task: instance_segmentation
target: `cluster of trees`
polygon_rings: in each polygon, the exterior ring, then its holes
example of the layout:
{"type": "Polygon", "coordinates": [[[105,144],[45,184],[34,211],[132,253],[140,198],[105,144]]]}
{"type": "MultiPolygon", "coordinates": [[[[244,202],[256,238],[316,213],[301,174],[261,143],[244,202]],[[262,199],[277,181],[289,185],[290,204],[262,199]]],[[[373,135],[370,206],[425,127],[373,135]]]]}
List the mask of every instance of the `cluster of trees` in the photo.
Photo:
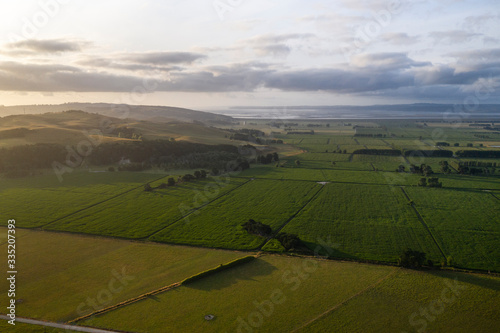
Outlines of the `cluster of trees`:
{"type": "Polygon", "coordinates": [[[114,129],[111,133],[119,137],[120,138],[126,138],[131,139],[142,140],[142,134],[140,133],[136,133],[136,129],[125,126],[121,126],[123,127],[118,127],[114,129]]]}
{"type": "Polygon", "coordinates": [[[410,156],[416,156],[435,157],[453,157],[453,152],[448,150],[405,150],[403,155],[407,157],[410,156]]]}
{"type": "Polygon", "coordinates": [[[269,164],[273,162],[279,162],[279,157],[278,153],[274,152],[276,153],[269,153],[265,155],[261,155],[257,156],[256,160],[258,163],[265,164],[269,164]]]}
{"type": "Polygon", "coordinates": [[[447,174],[451,172],[451,167],[450,169],[449,165],[447,161],[440,161],[439,164],[441,168],[441,172],[445,173],[446,174],[447,174]]]}
{"type": "Polygon", "coordinates": [[[414,174],[421,174],[425,176],[427,176],[433,174],[433,171],[430,165],[422,164],[419,166],[412,164],[410,166],[410,172],[414,174]]]}
{"type": "Polygon", "coordinates": [[[55,161],[64,161],[68,152],[66,151],[64,146],[56,144],[38,143],[39,144],[17,146],[6,148],[0,148],[0,172],[8,174],[12,174],[25,175],[34,170],[47,168],[51,168],[52,162],[55,161]]]}
{"type": "Polygon", "coordinates": [[[285,249],[287,251],[300,249],[298,248],[302,247],[302,243],[300,239],[297,235],[283,232],[281,232],[276,235],[276,238],[281,244],[285,249]]]}
{"type": "Polygon", "coordinates": [[[431,178],[421,178],[418,183],[418,186],[436,187],[441,188],[443,183],[439,182],[439,178],[433,177],[431,178]]]}
{"type": "Polygon", "coordinates": [[[288,130],[287,135],[293,134],[304,135],[313,135],[315,134],[314,130],[309,130],[311,131],[289,131],[288,130]]]}
{"type": "MultiPolygon", "coordinates": [[[[193,174],[187,174],[178,177],[178,181],[176,183],[176,180],[172,177],[167,178],[167,183],[163,183],[159,184],[156,188],[160,189],[164,189],[168,187],[174,186],[178,183],[191,181],[197,179],[206,179],[208,175],[206,170],[196,170],[193,176],[193,174]]],[[[155,189],[148,183],[144,185],[144,190],[147,191],[152,191],[155,189]]]]}
{"type": "Polygon", "coordinates": [[[252,219],[249,219],[248,221],[241,225],[248,233],[264,237],[267,237],[271,235],[272,231],[271,227],[268,225],[256,221],[252,219]]]}
{"type": "Polygon", "coordinates": [[[353,135],[355,136],[353,137],[386,137],[386,134],[380,134],[382,133],[376,134],[365,134],[357,133],[353,135]]]}
{"type": "Polygon", "coordinates": [[[497,169],[493,167],[492,169],[484,168],[479,168],[464,166],[458,166],[457,170],[459,174],[470,174],[468,175],[485,174],[494,173],[496,170],[497,169]]]}
{"type": "Polygon", "coordinates": [[[496,150],[460,150],[455,153],[457,157],[470,158],[500,158],[500,151],[496,150]]]}
{"type": "MultiPolygon", "coordinates": [[[[232,145],[209,145],[186,142],[178,142],[167,140],[142,140],[144,141],[110,142],[105,142],[95,146],[90,154],[85,160],[87,164],[96,166],[117,164],[120,160],[127,160],[131,162],[122,165],[117,169],[125,171],[141,171],[155,166],[161,168],[188,168],[192,169],[201,168],[216,168],[226,171],[233,171],[239,168],[244,169],[249,168],[249,163],[239,152],[239,148],[232,145]]],[[[7,173],[28,174],[35,170],[50,168],[54,162],[66,163],[68,158],[76,154],[78,147],[71,147],[58,144],[39,143],[37,144],[0,148],[0,173],[7,173]]],[[[77,166],[77,162],[70,160],[77,166]]]]}
{"type": "Polygon", "coordinates": [[[447,142],[438,142],[437,141],[436,146],[449,146],[451,145],[447,142]]]}
{"type": "Polygon", "coordinates": [[[353,154],[358,154],[373,155],[392,156],[401,156],[401,152],[400,150],[392,149],[360,149],[354,151],[353,154]]]}
{"type": "Polygon", "coordinates": [[[403,252],[403,254],[399,257],[398,261],[398,265],[407,268],[411,268],[416,269],[421,268],[424,264],[426,260],[426,254],[423,252],[418,251],[410,249],[408,249],[403,252]]]}
{"type": "Polygon", "coordinates": [[[498,166],[496,162],[492,162],[474,161],[460,161],[456,163],[458,163],[458,166],[473,167],[485,167],[489,168],[498,166]]]}

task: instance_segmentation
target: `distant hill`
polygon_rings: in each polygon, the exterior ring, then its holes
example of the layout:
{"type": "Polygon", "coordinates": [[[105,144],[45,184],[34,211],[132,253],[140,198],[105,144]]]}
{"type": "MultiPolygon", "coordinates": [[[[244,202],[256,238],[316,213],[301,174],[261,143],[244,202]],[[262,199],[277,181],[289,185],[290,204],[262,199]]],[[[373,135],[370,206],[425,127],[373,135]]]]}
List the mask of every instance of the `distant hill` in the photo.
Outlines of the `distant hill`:
{"type": "Polygon", "coordinates": [[[127,118],[139,120],[144,120],[158,122],[180,121],[185,122],[200,122],[208,124],[225,124],[232,123],[233,119],[227,116],[177,107],[159,106],[132,105],[122,104],[95,103],[67,103],[56,105],[30,105],[8,106],[0,106],[0,116],[27,114],[40,114],[50,112],[59,112],[71,110],[79,110],[117,118],[122,120],[127,118]]]}
{"type": "MultiPolygon", "coordinates": [[[[88,139],[87,135],[95,135],[100,132],[98,139],[103,142],[137,140],[141,138],[146,139],[172,139],[201,143],[213,144],[230,143],[226,132],[205,124],[201,121],[185,122],[170,119],[167,123],[167,118],[161,117],[162,121],[154,121],[140,120],[128,118],[124,119],[104,115],[97,113],[91,113],[79,110],[70,110],[62,112],[49,112],[41,114],[23,114],[0,117],[0,147],[39,143],[75,144],[88,139]]],[[[217,120],[209,116],[204,119],[217,120]]]]}

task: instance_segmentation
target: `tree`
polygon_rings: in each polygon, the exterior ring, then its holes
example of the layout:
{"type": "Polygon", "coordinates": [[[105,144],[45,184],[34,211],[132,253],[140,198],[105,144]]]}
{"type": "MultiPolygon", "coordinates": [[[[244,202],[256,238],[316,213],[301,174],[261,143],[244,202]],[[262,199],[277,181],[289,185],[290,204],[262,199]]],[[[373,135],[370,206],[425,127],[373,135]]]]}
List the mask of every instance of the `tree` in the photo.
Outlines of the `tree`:
{"type": "Polygon", "coordinates": [[[252,219],[249,219],[248,221],[243,224],[242,223],[243,230],[244,229],[249,233],[265,237],[271,235],[272,231],[271,227],[268,225],[256,221],[252,219]]]}
{"type": "Polygon", "coordinates": [[[200,171],[196,171],[194,172],[194,176],[196,179],[200,179],[201,177],[201,172],[200,171]]]}
{"type": "Polygon", "coordinates": [[[169,177],[167,181],[167,185],[170,186],[174,186],[175,184],[175,179],[173,177],[169,177]]]}
{"type": "Polygon", "coordinates": [[[447,161],[440,161],[439,164],[441,166],[441,170],[442,172],[447,174],[451,172],[449,165],[447,161]]]}
{"type": "Polygon", "coordinates": [[[282,232],[276,236],[276,238],[281,244],[285,249],[287,251],[294,249],[296,249],[300,247],[302,243],[298,236],[294,234],[290,234],[282,232]]]}
{"type": "Polygon", "coordinates": [[[279,156],[277,152],[275,152],[274,154],[273,152],[273,157],[274,161],[279,161],[279,156]]]}
{"type": "Polygon", "coordinates": [[[426,254],[425,253],[410,249],[408,249],[399,257],[398,264],[401,266],[407,268],[420,268],[423,264],[424,263],[426,258],[426,254]]]}
{"type": "Polygon", "coordinates": [[[397,170],[397,172],[405,172],[405,167],[402,163],[401,166],[400,164],[397,170]]]}
{"type": "Polygon", "coordinates": [[[219,171],[218,169],[214,167],[213,169],[212,167],[211,173],[214,177],[215,176],[219,175],[219,171]]]}
{"type": "Polygon", "coordinates": [[[207,172],[204,170],[200,170],[201,178],[204,179],[207,177],[207,172]]]}
{"type": "Polygon", "coordinates": [[[418,181],[418,186],[427,186],[427,182],[426,178],[420,178],[419,183],[418,181]]]}
{"type": "Polygon", "coordinates": [[[442,187],[442,183],[441,182],[440,183],[438,178],[434,177],[435,178],[428,178],[427,184],[428,182],[428,187],[440,187],[438,188],[442,187]]]}
{"type": "Polygon", "coordinates": [[[167,188],[168,185],[165,183],[161,183],[158,187],[159,189],[163,189],[167,188]]]}
{"type": "Polygon", "coordinates": [[[295,164],[298,166],[300,166],[301,163],[300,160],[295,160],[295,164]]]}
{"type": "Polygon", "coordinates": [[[186,175],[182,176],[182,180],[185,181],[190,181],[194,179],[196,179],[194,178],[196,177],[191,174],[184,174],[186,175]]]}
{"type": "Polygon", "coordinates": [[[151,191],[153,190],[150,184],[148,183],[144,185],[144,191],[151,191]]]}
{"type": "Polygon", "coordinates": [[[115,170],[115,168],[111,166],[108,168],[109,173],[110,172],[114,172],[115,170]]]}
{"type": "Polygon", "coordinates": [[[424,165],[423,169],[421,166],[422,173],[425,177],[426,176],[433,174],[433,170],[432,170],[431,166],[427,165],[424,165]]]}

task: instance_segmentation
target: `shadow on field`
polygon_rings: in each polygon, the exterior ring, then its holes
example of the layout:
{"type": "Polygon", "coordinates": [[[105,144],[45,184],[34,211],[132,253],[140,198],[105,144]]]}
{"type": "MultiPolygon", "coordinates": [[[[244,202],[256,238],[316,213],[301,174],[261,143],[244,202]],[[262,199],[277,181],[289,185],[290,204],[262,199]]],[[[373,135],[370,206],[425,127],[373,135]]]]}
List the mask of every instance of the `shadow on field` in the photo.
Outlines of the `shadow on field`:
{"type": "Polygon", "coordinates": [[[496,291],[500,291],[500,279],[492,279],[485,276],[476,275],[457,272],[444,271],[434,270],[430,270],[425,272],[427,273],[442,278],[449,279],[452,284],[455,279],[457,279],[459,283],[472,284],[480,287],[490,289],[496,291]]]}
{"type": "Polygon", "coordinates": [[[186,285],[186,288],[190,288],[207,291],[224,289],[239,282],[241,280],[246,280],[255,281],[257,277],[268,275],[277,270],[276,267],[261,259],[256,259],[251,262],[238,266],[229,268],[223,271],[218,272],[212,275],[195,282],[186,285]]]}
{"type": "Polygon", "coordinates": [[[320,256],[329,258],[334,259],[343,259],[356,260],[360,260],[360,258],[342,251],[337,248],[340,244],[334,244],[336,243],[328,244],[321,244],[313,242],[305,241],[303,240],[302,242],[307,249],[308,255],[320,256]]]}

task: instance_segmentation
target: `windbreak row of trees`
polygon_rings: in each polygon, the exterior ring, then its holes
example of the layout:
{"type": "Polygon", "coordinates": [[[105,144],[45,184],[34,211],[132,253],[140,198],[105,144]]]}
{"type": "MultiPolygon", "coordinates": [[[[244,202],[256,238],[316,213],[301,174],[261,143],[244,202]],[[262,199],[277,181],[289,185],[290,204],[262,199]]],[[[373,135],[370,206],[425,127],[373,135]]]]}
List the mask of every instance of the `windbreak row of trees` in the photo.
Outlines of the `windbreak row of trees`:
{"type": "MultiPolygon", "coordinates": [[[[178,142],[166,140],[156,140],[152,141],[143,141],[112,143],[102,143],[94,148],[85,158],[86,163],[97,166],[118,164],[121,160],[119,170],[130,171],[139,171],[155,166],[162,168],[216,168],[224,170],[228,162],[233,161],[247,167],[248,162],[239,152],[237,147],[230,145],[209,145],[186,142],[178,142]]],[[[0,149],[0,172],[20,176],[27,174],[31,171],[39,169],[51,168],[54,162],[68,164],[68,159],[75,164],[81,163],[82,159],[76,162],[70,158],[75,155],[79,148],[55,144],[38,143],[38,144],[18,146],[0,149]]]]}

